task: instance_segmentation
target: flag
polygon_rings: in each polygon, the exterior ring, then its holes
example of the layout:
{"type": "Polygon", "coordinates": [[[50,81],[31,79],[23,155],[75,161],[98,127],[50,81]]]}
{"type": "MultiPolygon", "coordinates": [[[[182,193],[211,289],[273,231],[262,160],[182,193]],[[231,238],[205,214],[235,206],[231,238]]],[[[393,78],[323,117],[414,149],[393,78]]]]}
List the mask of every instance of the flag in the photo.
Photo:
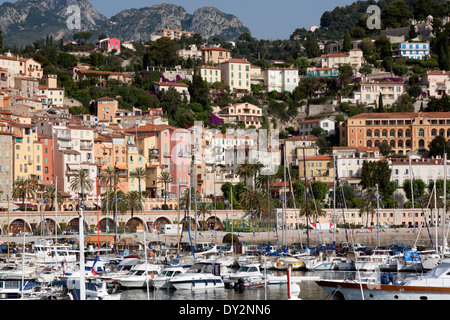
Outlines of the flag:
{"type": "Polygon", "coordinates": [[[96,276],[98,272],[97,271],[97,265],[98,259],[98,255],[96,255],[96,257],[94,261],[93,266],[91,270],[91,273],[95,276],[96,276]]]}

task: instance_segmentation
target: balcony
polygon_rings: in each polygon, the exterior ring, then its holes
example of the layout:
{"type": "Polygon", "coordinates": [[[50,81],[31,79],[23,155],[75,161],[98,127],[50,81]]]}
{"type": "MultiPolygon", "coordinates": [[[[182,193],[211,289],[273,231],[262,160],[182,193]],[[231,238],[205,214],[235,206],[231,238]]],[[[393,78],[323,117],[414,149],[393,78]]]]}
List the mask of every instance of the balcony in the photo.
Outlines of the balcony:
{"type": "Polygon", "coordinates": [[[83,143],[80,145],[80,149],[83,150],[92,150],[93,146],[93,143],[83,143]]]}

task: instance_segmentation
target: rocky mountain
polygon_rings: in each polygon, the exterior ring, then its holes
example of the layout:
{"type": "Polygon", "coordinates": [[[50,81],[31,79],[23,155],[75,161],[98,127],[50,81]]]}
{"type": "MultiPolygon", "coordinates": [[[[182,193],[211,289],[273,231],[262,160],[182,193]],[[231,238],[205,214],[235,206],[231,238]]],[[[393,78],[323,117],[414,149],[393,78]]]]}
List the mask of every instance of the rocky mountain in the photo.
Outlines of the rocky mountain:
{"type": "Polygon", "coordinates": [[[3,3],[0,7],[0,26],[3,32],[4,39],[4,43],[11,46],[13,45],[22,46],[51,34],[56,41],[62,38],[69,38],[74,32],[85,31],[98,32],[102,26],[106,24],[108,19],[102,15],[92,6],[88,0],[20,0],[14,3],[8,2],[3,3]],[[73,12],[67,12],[70,5],[77,5],[80,9],[80,25],[81,29],[72,29],[68,28],[67,21],[73,14],[73,12]]]}
{"type": "Polygon", "coordinates": [[[181,29],[198,33],[207,38],[218,36],[228,39],[235,39],[242,33],[251,31],[238,19],[234,15],[226,14],[215,8],[211,7],[205,7],[197,10],[192,14],[188,14],[183,7],[171,4],[161,3],[163,4],[137,9],[130,9],[124,10],[112,17],[109,22],[109,34],[120,34],[122,38],[134,40],[149,39],[150,35],[158,28],[165,28],[181,29]]]}
{"type": "Polygon", "coordinates": [[[224,13],[214,7],[207,7],[201,8],[190,14],[181,6],[163,3],[159,5],[151,6],[138,9],[126,9],[108,19],[97,11],[88,0],[19,0],[13,3],[7,1],[0,6],[0,26],[3,32],[4,44],[22,46],[52,34],[54,40],[72,40],[73,33],[83,31],[93,32],[95,38],[102,33],[125,40],[148,40],[153,32],[158,28],[164,27],[181,29],[199,33],[206,38],[217,36],[232,40],[237,38],[240,34],[250,31],[239,19],[232,15],[224,13]],[[67,21],[73,16],[73,12],[68,12],[68,6],[77,5],[80,9],[80,29],[72,29],[68,27],[67,21]]]}

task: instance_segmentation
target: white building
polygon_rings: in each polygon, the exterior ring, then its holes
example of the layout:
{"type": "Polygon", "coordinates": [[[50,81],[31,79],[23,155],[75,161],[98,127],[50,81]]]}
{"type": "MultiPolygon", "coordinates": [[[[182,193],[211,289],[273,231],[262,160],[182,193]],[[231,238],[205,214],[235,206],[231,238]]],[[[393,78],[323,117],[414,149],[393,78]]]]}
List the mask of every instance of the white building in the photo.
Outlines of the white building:
{"type": "MultiPolygon", "coordinates": [[[[414,179],[419,179],[425,182],[426,186],[427,186],[436,179],[444,179],[444,162],[442,158],[428,158],[412,157],[411,162],[412,174],[410,171],[409,158],[399,158],[389,159],[388,162],[389,166],[392,171],[391,176],[391,181],[395,181],[398,187],[397,192],[402,195],[405,194],[402,187],[404,182],[414,176],[414,179]]],[[[447,160],[447,177],[450,177],[450,160],[447,160]]]]}
{"type": "Polygon", "coordinates": [[[265,85],[265,89],[269,92],[273,91],[282,92],[289,91],[287,92],[292,92],[298,85],[299,80],[299,76],[298,69],[294,68],[269,68],[264,71],[265,85]]]}
{"type": "Polygon", "coordinates": [[[402,58],[412,59],[423,60],[429,58],[430,54],[430,43],[428,42],[409,43],[408,42],[399,44],[398,49],[399,53],[402,58]]]}
{"type": "Polygon", "coordinates": [[[315,127],[319,127],[323,129],[325,135],[330,135],[335,134],[335,131],[336,121],[332,119],[320,118],[322,119],[317,119],[305,120],[299,123],[299,132],[300,136],[312,136],[312,129],[315,127]]]}
{"type": "Polygon", "coordinates": [[[361,174],[362,166],[364,161],[379,161],[382,157],[377,147],[333,147],[332,153],[335,158],[335,163],[336,169],[338,176],[341,180],[341,182],[345,182],[356,189],[359,189],[359,183],[361,180],[361,174]]]}

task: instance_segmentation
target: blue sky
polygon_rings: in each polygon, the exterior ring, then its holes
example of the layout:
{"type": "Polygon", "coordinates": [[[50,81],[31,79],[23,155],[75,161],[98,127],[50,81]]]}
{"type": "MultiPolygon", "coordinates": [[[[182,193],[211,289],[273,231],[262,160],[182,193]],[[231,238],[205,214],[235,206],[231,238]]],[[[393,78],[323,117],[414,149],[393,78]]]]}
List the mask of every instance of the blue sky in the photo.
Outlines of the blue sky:
{"type": "MultiPolygon", "coordinates": [[[[332,10],[337,6],[346,6],[357,0],[248,0],[166,0],[165,2],[183,6],[188,13],[192,13],[197,9],[206,6],[213,6],[226,13],[232,14],[238,17],[251,31],[253,37],[260,39],[276,40],[277,39],[288,39],[291,34],[298,28],[304,27],[308,29],[311,25],[319,25],[321,16],[324,11],[332,10]]],[[[164,1],[158,0],[90,0],[91,4],[102,14],[109,17],[125,9],[134,8],[140,8],[159,4],[164,1]]],[[[6,0],[0,0],[1,4],[6,0]]]]}

